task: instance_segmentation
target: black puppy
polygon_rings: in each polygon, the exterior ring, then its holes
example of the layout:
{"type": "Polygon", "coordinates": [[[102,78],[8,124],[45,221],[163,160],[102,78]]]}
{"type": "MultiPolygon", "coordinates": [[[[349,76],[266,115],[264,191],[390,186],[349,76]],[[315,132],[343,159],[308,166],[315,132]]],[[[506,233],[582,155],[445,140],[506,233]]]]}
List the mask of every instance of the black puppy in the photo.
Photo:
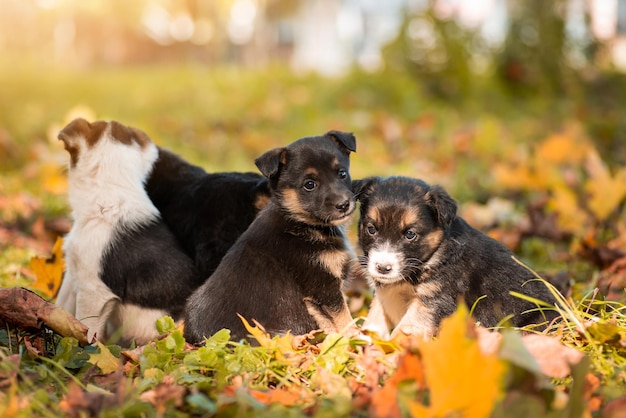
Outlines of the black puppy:
{"type": "Polygon", "coordinates": [[[484,326],[492,327],[511,314],[510,323],[514,326],[545,323],[557,316],[553,310],[538,312],[534,304],[509,294],[511,290],[553,304],[556,300],[544,284],[534,279],[533,273],[516,262],[511,252],[498,242],[472,227],[457,215],[457,204],[441,187],[431,186],[420,180],[403,177],[391,177],[386,179],[370,178],[354,182],[354,190],[361,203],[359,227],[359,242],[364,254],[361,263],[374,291],[374,297],[364,328],[376,331],[383,337],[389,336],[389,330],[393,329],[392,337],[400,333],[420,335],[427,339],[435,335],[442,319],[455,311],[459,297],[470,307],[474,306],[473,316],[484,326]]]}
{"type": "Polygon", "coordinates": [[[269,202],[270,194],[266,179],[258,173],[208,173],[203,169],[189,163],[170,151],[159,147],[158,156],[146,184],[146,191],[166,224],[175,236],[184,250],[194,261],[199,271],[205,278],[210,276],[228,250],[252,222],[258,213],[269,202]]]}
{"type": "Polygon", "coordinates": [[[189,299],[186,307],[184,335],[188,342],[198,343],[222,328],[229,328],[233,339],[243,339],[247,333],[237,313],[249,320],[255,319],[271,334],[303,334],[319,328],[327,332],[338,332],[348,327],[352,320],[341,290],[354,256],[343,230],[355,208],[349,172],[349,154],[357,149],[353,134],[331,131],[323,136],[302,138],[286,147],[270,150],[255,160],[256,165],[268,179],[272,195],[270,202],[258,216],[226,255],[214,273],[189,299]]]}

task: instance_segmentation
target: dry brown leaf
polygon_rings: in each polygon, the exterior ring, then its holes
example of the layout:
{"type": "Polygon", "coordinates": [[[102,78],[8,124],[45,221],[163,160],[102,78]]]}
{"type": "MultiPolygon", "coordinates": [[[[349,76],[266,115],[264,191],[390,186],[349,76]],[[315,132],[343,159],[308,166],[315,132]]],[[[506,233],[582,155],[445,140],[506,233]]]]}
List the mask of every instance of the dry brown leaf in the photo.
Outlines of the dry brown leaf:
{"type": "Polygon", "coordinates": [[[7,289],[0,289],[0,319],[1,319],[19,328],[31,328],[40,329],[42,322],[62,336],[68,336],[76,338],[83,345],[89,344],[87,337],[87,327],[62,308],[46,301],[38,295],[31,291],[23,288],[15,288],[7,289]]]}

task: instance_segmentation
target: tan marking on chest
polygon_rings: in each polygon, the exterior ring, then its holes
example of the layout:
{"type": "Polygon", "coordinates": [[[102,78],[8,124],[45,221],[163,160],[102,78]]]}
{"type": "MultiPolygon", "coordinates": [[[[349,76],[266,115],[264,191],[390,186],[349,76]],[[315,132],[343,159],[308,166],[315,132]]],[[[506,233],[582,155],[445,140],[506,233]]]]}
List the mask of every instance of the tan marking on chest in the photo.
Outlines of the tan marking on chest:
{"type": "Polygon", "coordinates": [[[349,260],[349,255],[346,251],[334,250],[332,251],[325,251],[318,254],[317,258],[320,265],[327,271],[335,277],[339,279],[343,278],[345,267],[349,260]]]}

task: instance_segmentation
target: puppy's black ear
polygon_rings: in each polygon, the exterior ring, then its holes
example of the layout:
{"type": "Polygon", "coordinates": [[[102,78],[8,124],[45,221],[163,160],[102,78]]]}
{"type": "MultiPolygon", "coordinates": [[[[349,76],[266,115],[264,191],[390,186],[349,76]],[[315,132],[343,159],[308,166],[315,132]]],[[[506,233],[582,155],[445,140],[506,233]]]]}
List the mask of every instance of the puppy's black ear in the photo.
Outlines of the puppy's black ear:
{"type": "Polygon", "coordinates": [[[348,152],[356,152],[356,140],[355,136],[351,133],[341,132],[342,131],[331,130],[325,134],[332,137],[348,152]]]}
{"type": "Polygon", "coordinates": [[[457,211],[457,203],[441,186],[432,186],[425,195],[425,199],[433,209],[436,214],[439,223],[445,228],[449,227],[456,217],[457,211]]]}
{"type": "Polygon", "coordinates": [[[269,179],[275,176],[279,171],[280,165],[286,163],[286,148],[275,148],[265,153],[256,159],[255,160],[255,164],[264,176],[269,179]]]}
{"type": "Polygon", "coordinates": [[[367,198],[373,189],[375,185],[381,181],[381,177],[368,177],[366,178],[352,181],[352,190],[357,200],[363,200],[367,198]]]}

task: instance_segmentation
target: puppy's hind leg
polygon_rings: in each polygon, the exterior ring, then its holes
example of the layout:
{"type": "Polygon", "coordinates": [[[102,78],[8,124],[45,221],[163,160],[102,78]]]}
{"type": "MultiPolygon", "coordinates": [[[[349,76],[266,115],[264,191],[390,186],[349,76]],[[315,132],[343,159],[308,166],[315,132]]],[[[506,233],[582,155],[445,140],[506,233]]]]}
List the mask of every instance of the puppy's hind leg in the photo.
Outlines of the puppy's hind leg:
{"type": "Polygon", "coordinates": [[[103,284],[101,286],[91,287],[87,289],[83,288],[79,288],[76,297],[76,310],[75,317],[89,328],[87,336],[89,342],[94,342],[94,337],[103,342],[106,337],[106,324],[120,299],[114,294],[103,284]]]}

